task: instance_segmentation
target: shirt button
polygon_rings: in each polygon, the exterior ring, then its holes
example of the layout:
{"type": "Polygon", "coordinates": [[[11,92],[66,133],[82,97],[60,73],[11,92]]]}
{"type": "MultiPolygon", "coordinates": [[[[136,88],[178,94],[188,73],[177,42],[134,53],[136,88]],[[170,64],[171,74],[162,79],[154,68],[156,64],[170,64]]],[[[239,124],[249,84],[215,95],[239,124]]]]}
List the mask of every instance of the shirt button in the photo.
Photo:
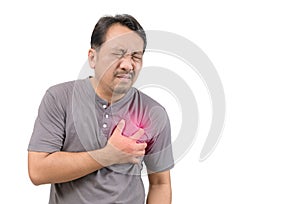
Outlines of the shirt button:
{"type": "Polygon", "coordinates": [[[107,124],[104,123],[103,126],[103,128],[107,128],[107,124]]]}
{"type": "Polygon", "coordinates": [[[110,116],[107,114],[105,114],[105,118],[108,118],[110,116]]]}
{"type": "Polygon", "coordinates": [[[107,107],[107,105],[103,104],[102,108],[103,107],[105,110],[107,107]]]}

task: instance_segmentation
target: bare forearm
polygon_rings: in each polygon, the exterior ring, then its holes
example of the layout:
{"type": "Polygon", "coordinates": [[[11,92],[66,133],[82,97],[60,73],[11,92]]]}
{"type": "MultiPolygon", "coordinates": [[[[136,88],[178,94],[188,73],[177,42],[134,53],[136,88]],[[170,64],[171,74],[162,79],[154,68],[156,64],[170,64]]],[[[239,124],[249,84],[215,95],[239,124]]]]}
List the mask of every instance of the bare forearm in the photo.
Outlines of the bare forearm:
{"type": "Polygon", "coordinates": [[[139,158],[145,154],[146,143],[137,143],[136,141],[144,134],[144,130],[140,129],[130,137],[125,137],[121,134],[125,125],[124,120],[121,120],[104,148],[87,152],[57,152],[53,153],[41,152],[28,152],[28,165],[29,175],[32,181],[36,185],[51,183],[60,183],[70,181],[84,176],[102,168],[108,166],[115,164],[134,163],[138,163],[140,162],[139,158]]]}
{"type": "Polygon", "coordinates": [[[51,154],[38,156],[33,154],[41,154],[38,152],[29,152],[29,161],[35,165],[29,165],[29,171],[32,182],[37,185],[49,183],[60,183],[70,181],[84,176],[97,170],[102,168],[103,166],[92,157],[89,152],[56,152],[51,154]]]}
{"type": "Polygon", "coordinates": [[[159,184],[155,185],[150,185],[149,187],[149,191],[147,199],[147,204],[171,204],[172,196],[171,185],[169,184],[159,184]]]}

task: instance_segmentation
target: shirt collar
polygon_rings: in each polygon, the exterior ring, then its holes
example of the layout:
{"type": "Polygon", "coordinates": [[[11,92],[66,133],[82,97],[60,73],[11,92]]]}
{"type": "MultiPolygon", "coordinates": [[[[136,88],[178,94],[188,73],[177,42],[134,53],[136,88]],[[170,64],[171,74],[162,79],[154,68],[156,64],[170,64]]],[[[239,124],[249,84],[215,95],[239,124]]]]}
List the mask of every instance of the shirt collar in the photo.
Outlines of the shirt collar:
{"type": "MultiPolygon", "coordinates": [[[[136,90],[135,88],[131,87],[125,95],[125,96],[121,98],[121,99],[114,103],[109,106],[116,108],[119,107],[123,107],[133,96],[136,90]]],[[[90,81],[89,77],[85,79],[85,83],[87,87],[87,91],[89,92],[89,95],[93,95],[93,96],[95,99],[95,101],[101,103],[103,105],[108,105],[108,102],[96,94],[94,89],[90,81]]]]}

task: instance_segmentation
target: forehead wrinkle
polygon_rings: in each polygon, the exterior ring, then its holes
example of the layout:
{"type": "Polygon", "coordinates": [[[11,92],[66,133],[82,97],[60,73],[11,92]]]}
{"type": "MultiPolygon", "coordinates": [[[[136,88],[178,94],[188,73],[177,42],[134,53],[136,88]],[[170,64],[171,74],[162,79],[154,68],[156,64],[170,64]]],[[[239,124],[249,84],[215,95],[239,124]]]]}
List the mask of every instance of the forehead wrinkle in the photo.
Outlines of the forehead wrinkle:
{"type": "Polygon", "coordinates": [[[130,31],[116,36],[106,40],[105,41],[103,44],[104,45],[111,49],[123,49],[132,51],[143,51],[143,43],[144,43],[141,37],[133,31],[130,31]]]}
{"type": "Polygon", "coordinates": [[[119,45],[113,46],[112,46],[108,48],[112,51],[126,53],[137,54],[141,54],[144,52],[140,49],[136,48],[130,49],[124,46],[119,45]]]}
{"type": "Polygon", "coordinates": [[[130,43],[133,41],[124,41],[126,40],[120,41],[116,41],[112,40],[114,41],[108,41],[103,44],[103,47],[105,47],[112,50],[116,50],[120,51],[123,50],[133,52],[143,52],[143,46],[138,43],[139,42],[134,43],[130,43]],[[139,48],[140,47],[142,48],[139,48]]]}

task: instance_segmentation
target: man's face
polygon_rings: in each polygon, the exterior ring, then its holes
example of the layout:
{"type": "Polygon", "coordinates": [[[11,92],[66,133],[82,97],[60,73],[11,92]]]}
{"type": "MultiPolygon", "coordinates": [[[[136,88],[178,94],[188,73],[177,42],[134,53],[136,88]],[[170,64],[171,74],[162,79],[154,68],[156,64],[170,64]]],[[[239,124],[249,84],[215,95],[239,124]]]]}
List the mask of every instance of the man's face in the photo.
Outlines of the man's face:
{"type": "Polygon", "coordinates": [[[95,77],[98,82],[98,86],[106,93],[112,94],[125,94],[130,88],[136,80],[140,71],[142,66],[143,48],[143,41],[141,37],[137,34],[128,28],[119,24],[114,24],[109,28],[107,32],[105,41],[102,45],[99,50],[94,52],[95,56],[94,62],[95,77]]]}

